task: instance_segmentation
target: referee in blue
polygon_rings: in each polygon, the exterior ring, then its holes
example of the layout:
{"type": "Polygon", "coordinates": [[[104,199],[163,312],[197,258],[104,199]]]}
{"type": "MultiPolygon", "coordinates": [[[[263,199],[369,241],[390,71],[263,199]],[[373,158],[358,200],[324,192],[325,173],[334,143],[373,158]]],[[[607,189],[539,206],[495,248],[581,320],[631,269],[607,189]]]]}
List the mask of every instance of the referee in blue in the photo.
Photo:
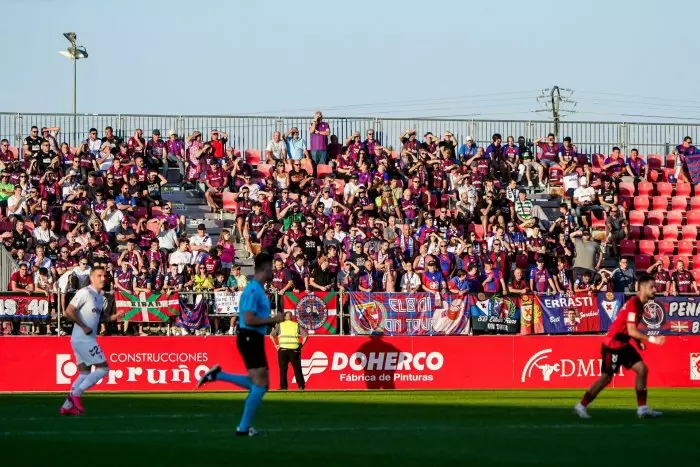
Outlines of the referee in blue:
{"type": "Polygon", "coordinates": [[[280,313],[274,317],[270,317],[271,312],[270,303],[264,291],[264,285],[272,279],[272,269],[273,257],[265,253],[260,253],[255,258],[255,266],[254,279],[249,282],[242,294],[240,301],[240,308],[242,315],[239,325],[239,333],[237,337],[237,346],[248,371],[248,375],[238,375],[223,372],[219,364],[215,365],[197,381],[197,388],[207,383],[218,381],[224,381],[249,390],[249,394],[245,401],[243,414],[239,425],[236,431],[236,436],[254,436],[259,434],[251,425],[256,411],[261,404],[263,398],[269,387],[269,380],[268,367],[264,346],[264,337],[268,331],[268,326],[284,321],[284,315],[280,313]]]}

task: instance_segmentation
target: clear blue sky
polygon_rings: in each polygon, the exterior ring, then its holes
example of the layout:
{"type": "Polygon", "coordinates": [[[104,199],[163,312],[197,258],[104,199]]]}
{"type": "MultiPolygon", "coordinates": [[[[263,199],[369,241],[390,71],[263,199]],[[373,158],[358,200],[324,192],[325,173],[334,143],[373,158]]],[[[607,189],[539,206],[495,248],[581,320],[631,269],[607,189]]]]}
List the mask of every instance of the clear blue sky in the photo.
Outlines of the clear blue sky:
{"type": "Polygon", "coordinates": [[[555,84],[573,90],[578,112],[567,119],[604,120],[644,120],[636,114],[700,120],[700,59],[695,23],[700,11],[699,1],[527,1],[387,1],[319,2],[274,0],[238,1],[210,0],[191,1],[3,0],[0,51],[4,70],[0,88],[0,112],[71,112],[72,64],[56,52],[68,45],[61,33],[74,30],[91,57],[78,63],[78,112],[83,113],[231,114],[306,115],[319,108],[327,115],[406,116],[473,116],[477,118],[539,118],[545,115],[528,112],[542,107],[535,101],[541,90],[555,84]],[[686,30],[675,26],[687,22],[686,30]]]}

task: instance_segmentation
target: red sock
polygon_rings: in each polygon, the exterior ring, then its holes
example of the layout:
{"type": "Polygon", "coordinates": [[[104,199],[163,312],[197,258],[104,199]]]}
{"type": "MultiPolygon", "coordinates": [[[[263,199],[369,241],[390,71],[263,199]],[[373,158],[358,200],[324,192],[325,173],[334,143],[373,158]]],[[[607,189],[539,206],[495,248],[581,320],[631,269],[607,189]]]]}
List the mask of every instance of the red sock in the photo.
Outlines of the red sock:
{"type": "Polygon", "coordinates": [[[645,389],[643,390],[636,390],[637,402],[638,406],[643,406],[647,405],[647,390],[645,389]]]}
{"type": "Polygon", "coordinates": [[[586,407],[594,400],[596,396],[595,396],[588,391],[587,390],[580,402],[582,406],[586,407]]]}

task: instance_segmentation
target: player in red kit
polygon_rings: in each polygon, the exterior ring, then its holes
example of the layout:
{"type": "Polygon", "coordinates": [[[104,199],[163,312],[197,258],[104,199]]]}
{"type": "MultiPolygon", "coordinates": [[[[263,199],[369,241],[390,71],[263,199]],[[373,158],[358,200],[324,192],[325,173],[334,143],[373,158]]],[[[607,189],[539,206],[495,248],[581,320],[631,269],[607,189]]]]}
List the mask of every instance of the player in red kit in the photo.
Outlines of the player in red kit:
{"type": "Polygon", "coordinates": [[[638,293],[622,307],[603,340],[601,376],[589,389],[584,395],[581,401],[574,407],[574,411],[580,418],[588,419],[587,407],[610,382],[621,366],[627,369],[631,369],[637,374],[635,385],[638,406],[637,413],[638,418],[653,418],[661,416],[661,412],[650,409],[647,405],[647,383],[648,369],[636,348],[630,343],[633,339],[643,351],[646,342],[659,345],[663,345],[665,341],[665,336],[648,336],[640,332],[637,328],[644,312],[644,306],[649,300],[654,298],[656,291],[655,281],[653,277],[645,274],[638,279],[638,293]]]}

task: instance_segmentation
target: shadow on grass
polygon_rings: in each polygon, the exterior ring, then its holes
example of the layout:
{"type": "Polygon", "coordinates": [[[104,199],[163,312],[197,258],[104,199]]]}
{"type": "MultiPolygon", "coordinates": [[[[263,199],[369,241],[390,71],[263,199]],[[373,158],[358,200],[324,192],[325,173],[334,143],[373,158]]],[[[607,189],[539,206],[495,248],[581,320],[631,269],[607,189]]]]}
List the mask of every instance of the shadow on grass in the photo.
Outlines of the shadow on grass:
{"type": "Polygon", "coordinates": [[[269,393],[256,419],[256,427],[268,430],[266,436],[251,439],[232,436],[242,409],[243,393],[209,393],[136,395],[116,394],[87,394],[84,399],[88,416],[67,419],[57,416],[62,395],[0,395],[0,440],[2,465],[76,466],[89,464],[130,466],[135,465],[295,465],[314,466],[401,465],[492,465],[587,466],[604,459],[606,464],[629,462],[630,449],[620,449],[624,445],[643,447],[644,455],[634,461],[634,466],[664,463],[676,466],[695,465],[688,449],[669,449],[668,439],[684,439],[700,430],[696,392],[659,391],[650,395],[661,409],[682,397],[692,409],[669,411],[659,420],[636,420],[633,391],[617,390],[606,393],[591,409],[594,420],[580,421],[570,412],[578,391],[504,392],[491,391],[459,392],[269,393]],[[533,398],[510,397],[530,394],[533,398]]]}

